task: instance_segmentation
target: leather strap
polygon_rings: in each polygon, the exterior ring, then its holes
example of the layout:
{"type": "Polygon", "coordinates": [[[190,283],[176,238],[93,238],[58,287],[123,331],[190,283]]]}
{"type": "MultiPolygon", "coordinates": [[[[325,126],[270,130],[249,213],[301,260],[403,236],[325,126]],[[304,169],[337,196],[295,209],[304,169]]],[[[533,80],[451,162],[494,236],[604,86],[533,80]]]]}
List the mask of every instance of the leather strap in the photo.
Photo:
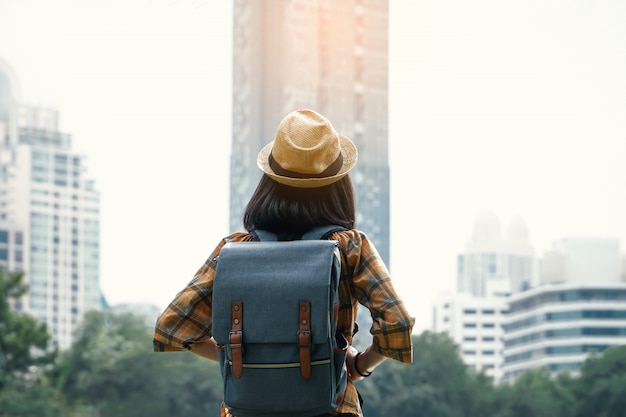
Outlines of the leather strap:
{"type": "Polygon", "coordinates": [[[300,364],[301,374],[304,379],[309,379],[311,376],[311,325],[310,321],[311,315],[311,303],[307,301],[300,301],[299,306],[299,323],[298,340],[300,356],[300,364]]]}
{"type": "Polygon", "coordinates": [[[234,378],[241,378],[243,371],[243,303],[240,301],[233,301],[231,304],[231,330],[229,334],[229,342],[232,358],[232,370],[234,378]]]}

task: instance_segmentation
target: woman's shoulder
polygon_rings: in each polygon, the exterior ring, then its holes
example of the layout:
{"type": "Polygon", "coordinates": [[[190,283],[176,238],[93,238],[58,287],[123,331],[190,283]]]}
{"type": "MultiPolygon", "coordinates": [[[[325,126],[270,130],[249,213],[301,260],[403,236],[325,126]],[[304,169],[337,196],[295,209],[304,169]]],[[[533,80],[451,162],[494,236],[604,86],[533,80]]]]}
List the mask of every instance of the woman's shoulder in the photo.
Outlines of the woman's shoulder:
{"type": "Polygon", "coordinates": [[[336,239],[339,243],[340,247],[353,249],[371,245],[366,234],[362,231],[357,229],[348,229],[340,231],[334,233],[330,236],[332,239],[336,239]]]}
{"type": "Polygon", "coordinates": [[[367,239],[367,235],[362,231],[357,229],[345,229],[336,232],[331,235],[331,237],[336,238],[340,238],[354,240],[362,240],[367,239]]]}
{"type": "Polygon", "coordinates": [[[222,247],[228,243],[233,242],[244,242],[253,240],[251,235],[247,232],[235,232],[222,238],[219,242],[211,255],[213,257],[217,256],[220,252],[222,247]]]}
{"type": "Polygon", "coordinates": [[[226,236],[223,240],[224,243],[233,242],[242,242],[254,240],[253,239],[249,232],[243,232],[239,231],[237,232],[231,233],[230,235],[226,236]]]}
{"type": "Polygon", "coordinates": [[[368,268],[373,268],[378,272],[384,264],[374,244],[368,239],[367,235],[363,231],[356,229],[352,229],[337,232],[330,237],[337,240],[345,261],[350,267],[355,268],[359,265],[368,265],[368,268]]]}

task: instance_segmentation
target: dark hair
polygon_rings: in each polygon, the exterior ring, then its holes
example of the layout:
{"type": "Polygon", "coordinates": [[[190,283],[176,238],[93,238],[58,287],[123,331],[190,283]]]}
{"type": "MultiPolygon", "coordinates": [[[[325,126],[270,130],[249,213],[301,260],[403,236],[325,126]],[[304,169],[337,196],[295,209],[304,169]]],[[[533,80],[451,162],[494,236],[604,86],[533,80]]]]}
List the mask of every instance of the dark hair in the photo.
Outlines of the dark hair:
{"type": "Polygon", "coordinates": [[[264,174],[248,203],[243,218],[244,227],[250,232],[254,230],[265,230],[278,234],[280,238],[286,240],[300,237],[303,233],[315,226],[330,225],[338,225],[351,229],[355,227],[356,212],[353,186],[349,175],[327,186],[316,188],[297,188],[278,183],[264,174]]]}

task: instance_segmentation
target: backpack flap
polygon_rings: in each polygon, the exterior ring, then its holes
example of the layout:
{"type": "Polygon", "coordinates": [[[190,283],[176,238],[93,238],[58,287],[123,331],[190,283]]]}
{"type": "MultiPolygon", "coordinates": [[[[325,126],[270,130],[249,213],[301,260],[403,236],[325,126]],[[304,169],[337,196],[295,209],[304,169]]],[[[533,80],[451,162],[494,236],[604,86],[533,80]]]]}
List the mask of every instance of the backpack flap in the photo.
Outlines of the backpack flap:
{"type": "Polygon", "coordinates": [[[238,301],[242,303],[244,343],[294,343],[300,330],[299,315],[301,301],[311,302],[311,324],[312,344],[323,343],[329,336],[330,326],[328,314],[330,299],[330,291],[319,291],[329,287],[330,274],[328,270],[329,260],[336,256],[336,241],[291,241],[289,242],[251,242],[229,243],[222,248],[217,265],[213,299],[213,336],[219,344],[226,345],[232,328],[231,302],[238,301]],[[277,271],[277,264],[284,271],[289,271],[289,279],[285,279],[284,272],[277,271]],[[321,248],[312,250],[312,245],[321,248]],[[320,250],[325,253],[320,257],[320,250]]]}

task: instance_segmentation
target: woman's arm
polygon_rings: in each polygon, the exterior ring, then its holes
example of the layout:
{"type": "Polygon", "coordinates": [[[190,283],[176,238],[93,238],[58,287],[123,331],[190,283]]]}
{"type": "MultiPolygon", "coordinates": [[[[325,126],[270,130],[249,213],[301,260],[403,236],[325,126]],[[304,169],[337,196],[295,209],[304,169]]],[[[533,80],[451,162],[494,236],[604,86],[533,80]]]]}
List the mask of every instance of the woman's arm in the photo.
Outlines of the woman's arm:
{"type": "Polygon", "coordinates": [[[361,380],[367,376],[379,365],[387,358],[374,350],[371,343],[364,351],[360,352],[354,347],[350,346],[348,349],[347,357],[346,361],[347,361],[348,374],[351,381],[361,380]]]}
{"type": "Polygon", "coordinates": [[[193,353],[197,355],[214,361],[218,361],[217,348],[217,344],[213,338],[202,342],[196,343],[190,345],[191,349],[189,350],[193,353]]]}

